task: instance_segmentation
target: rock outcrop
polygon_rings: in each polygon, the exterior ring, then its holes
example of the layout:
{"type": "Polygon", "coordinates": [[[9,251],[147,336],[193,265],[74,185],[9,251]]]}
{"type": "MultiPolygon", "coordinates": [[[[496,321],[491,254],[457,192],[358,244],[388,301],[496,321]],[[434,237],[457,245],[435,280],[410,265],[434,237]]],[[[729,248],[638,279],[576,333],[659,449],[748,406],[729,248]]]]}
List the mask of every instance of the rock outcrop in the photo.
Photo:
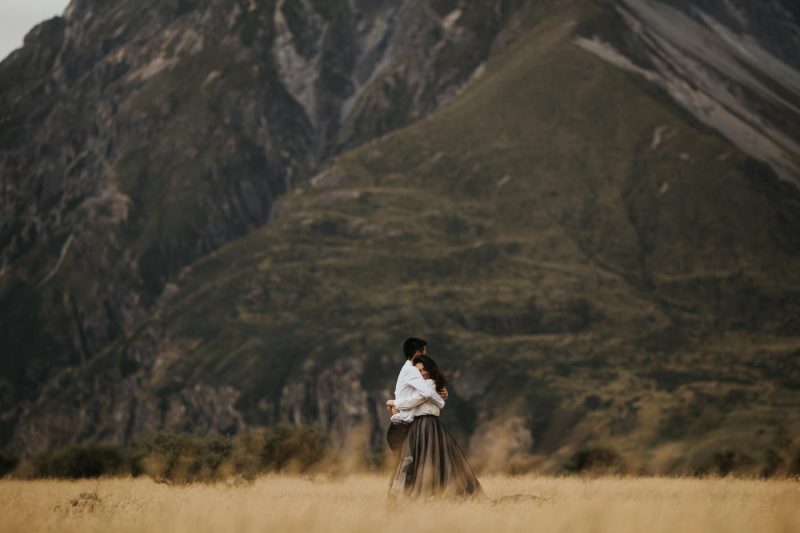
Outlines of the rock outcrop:
{"type": "Polygon", "coordinates": [[[420,118],[441,106],[473,79],[494,48],[504,44],[501,37],[516,8],[514,3],[358,1],[329,3],[312,0],[268,2],[225,0],[152,2],[74,0],[63,15],[38,25],[27,35],[24,47],[12,53],[0,66],[0,296],[2,372],[2,434],[7,437],[21,409],[41,392],[41,386],[61,369],[88,362],[134,328],[168,296],[171,281],[192,262],[268,221],[276,200],[306,180],[332,155],[420,118]]]}

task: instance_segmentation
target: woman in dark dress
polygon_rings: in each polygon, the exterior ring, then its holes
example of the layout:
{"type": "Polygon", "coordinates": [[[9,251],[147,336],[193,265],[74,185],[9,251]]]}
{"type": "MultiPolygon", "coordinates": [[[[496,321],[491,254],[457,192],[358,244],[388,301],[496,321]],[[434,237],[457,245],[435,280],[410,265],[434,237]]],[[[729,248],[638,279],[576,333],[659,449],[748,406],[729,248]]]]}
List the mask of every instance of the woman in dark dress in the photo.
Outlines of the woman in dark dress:
{"type": "MultiPolygon", "coordinates": [[[[416,499],[420,497],[472,497],[485,498],[482,488],[459,445],[440,421],[438,407],[430,402],[422,401],[416,405],[402,404],[389,401],[391,408],[414,409],[414,419],[406,439],[400,451],[399,458],[390,482],[389,494],[390,498],[401,498],[416,499]]],[[[422,355],[414,359],[415,364],[429,385],[439,391],[445,387],[447,380],[430,357],[422,355]]]]}

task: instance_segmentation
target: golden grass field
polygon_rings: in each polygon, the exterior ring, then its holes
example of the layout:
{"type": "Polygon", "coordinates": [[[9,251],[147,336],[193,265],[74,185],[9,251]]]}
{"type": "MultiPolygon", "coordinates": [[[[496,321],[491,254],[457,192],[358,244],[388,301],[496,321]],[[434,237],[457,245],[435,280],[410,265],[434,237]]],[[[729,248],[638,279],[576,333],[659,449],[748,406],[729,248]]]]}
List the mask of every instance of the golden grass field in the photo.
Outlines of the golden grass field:
{"type": "Polygon", "coordinates": [[[371,474],[359,474],[338,478],[268,475],[251,483],[169,486],[145,478],[68,481],[0,481],[0,531],[116,532],[141,531],[175,532],[306,531],[345,532],[463,531],[634,532],[800,532],[800,482],[788,480],[661,478],[565,478],[529,476],[514,477],[490,476],[481,478],[487,495],[493,499],[520,493],[538,496],[537,500],[497,503],[431,502],[389,507],[386,502],[387,477],[371,474]]]}

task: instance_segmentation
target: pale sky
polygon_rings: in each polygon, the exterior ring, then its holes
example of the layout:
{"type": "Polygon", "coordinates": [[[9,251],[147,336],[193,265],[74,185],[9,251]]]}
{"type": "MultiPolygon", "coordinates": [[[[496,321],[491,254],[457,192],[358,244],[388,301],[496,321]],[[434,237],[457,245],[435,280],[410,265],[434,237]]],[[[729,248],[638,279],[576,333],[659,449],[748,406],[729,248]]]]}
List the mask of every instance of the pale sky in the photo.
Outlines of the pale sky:
{"type": "Polygon", "coordinates": [[[69,0],[0,0],[0,61],[5,58],[12,51],[21,47],[25,34],[38,23],[57,15],[61,15],[69,3],[69,0]]]}

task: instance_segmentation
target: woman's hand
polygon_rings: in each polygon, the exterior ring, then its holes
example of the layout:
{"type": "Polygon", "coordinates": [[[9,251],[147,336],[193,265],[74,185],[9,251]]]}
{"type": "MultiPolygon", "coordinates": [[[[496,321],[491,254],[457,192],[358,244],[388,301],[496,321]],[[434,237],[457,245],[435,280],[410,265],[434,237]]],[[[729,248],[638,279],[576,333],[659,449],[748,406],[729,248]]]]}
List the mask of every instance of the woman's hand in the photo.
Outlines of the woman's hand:
{"type": "Polygon", "coordinates": [[[395,407],[394,404],[394,399],[391,399],[386,401],[386,406],[388,410],[392,413],[392,415],[400,413],[400,410],[395,407]]]}

